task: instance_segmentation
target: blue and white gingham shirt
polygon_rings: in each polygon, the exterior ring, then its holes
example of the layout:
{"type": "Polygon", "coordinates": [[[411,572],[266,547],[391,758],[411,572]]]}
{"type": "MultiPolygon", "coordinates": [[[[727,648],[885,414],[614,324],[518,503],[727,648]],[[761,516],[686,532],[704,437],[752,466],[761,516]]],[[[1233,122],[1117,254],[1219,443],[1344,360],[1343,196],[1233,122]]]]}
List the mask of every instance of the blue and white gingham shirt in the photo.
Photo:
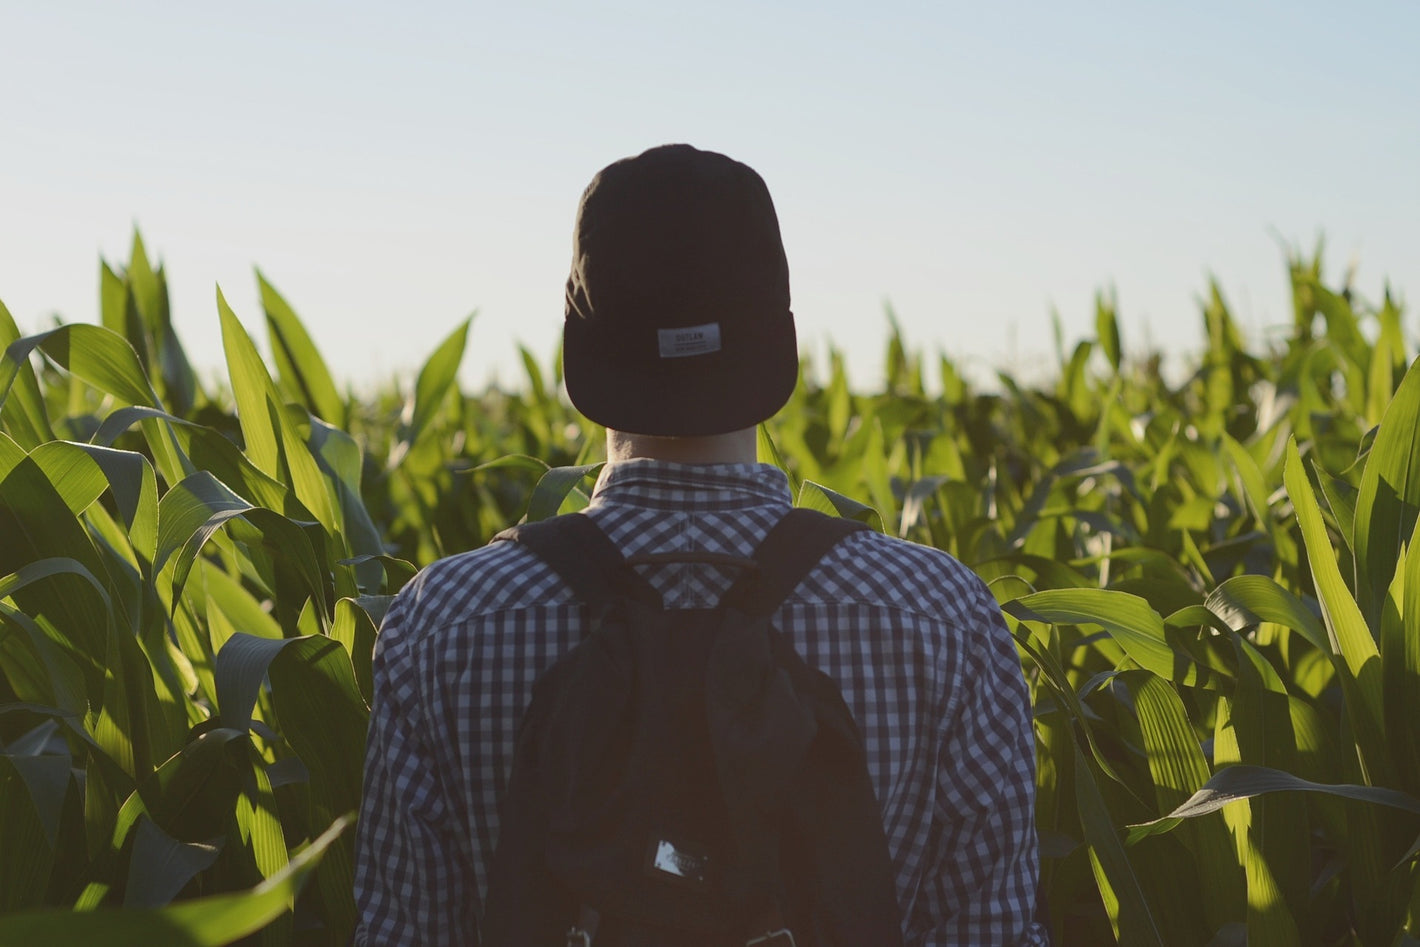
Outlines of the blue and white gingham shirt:
{"type": "MultiPolygon", "coordinates": [[[[975,574],[943,552],[864,530],[837,545],[784,602],[774,621],[807,660],[836,679],[865,739],[868,765],[882,809],[909,946],[1045,944],[1045,932],[1032,923],[1038,868],[1034,823],[1034,749],[1029,700],[1017,653],[993,598],[975,574]]],[[[562,581],[532,553],[514,543],[498,543],[434,563],[401,591],[386,617],[377,646],[355,882],[360,921],[356,942],[369,945],[449,945],[473,942],[498,829],[499,802],[510,775],[516,732],[536,677],[584,635],[580,607],[562,581]]],[[[791,503],[783,472],[766,465],[691,466],[635,459],[604,466],[587,512],[626,555],[696,551],[748,556],[791,503]]],[[[671,608],[713,607],[734,575],[706,564],[660,564],[645,573],[671,608]]]]}

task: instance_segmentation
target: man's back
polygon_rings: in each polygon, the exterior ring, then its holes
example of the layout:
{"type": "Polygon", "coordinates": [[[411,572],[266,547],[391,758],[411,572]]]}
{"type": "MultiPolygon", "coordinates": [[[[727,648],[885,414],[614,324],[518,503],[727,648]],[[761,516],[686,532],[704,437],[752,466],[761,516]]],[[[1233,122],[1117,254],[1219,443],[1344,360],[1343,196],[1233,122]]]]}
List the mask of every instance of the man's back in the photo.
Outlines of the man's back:
{"type": "MultiPolygon", "coordinates": [[[[1033,818],[1033,752],[1028,699],[1013,646],[988,591],[973,574],[943,553],[864,531],[840,543],[790,596],[774,620],[804,658],[837,681],[863,735],[871,777],[882,811],[909,943],[1028,943],[1037,867],[1033,818]]],[[[377,687],[361,823],[357,891],[366,942],[459,943],[476,927],[498,830],[499,801],[510,774],[517,728],[537,676],[584,635],[582,610],[559,578],[526,550],[505,542],[443,561],[428,569],[399,597],[382,630],[376,668],[377,687]]],[[[746,557],[789,507],[787,482],[774,468],[751,465],[693,466],[640,460],[607,465],[588,513],[625,554],[707,552],[746,557]]],[[[645,574],[670,608],[711,607],[729,585],[733,573],[709,564],[660,565],[645,574]]]]}

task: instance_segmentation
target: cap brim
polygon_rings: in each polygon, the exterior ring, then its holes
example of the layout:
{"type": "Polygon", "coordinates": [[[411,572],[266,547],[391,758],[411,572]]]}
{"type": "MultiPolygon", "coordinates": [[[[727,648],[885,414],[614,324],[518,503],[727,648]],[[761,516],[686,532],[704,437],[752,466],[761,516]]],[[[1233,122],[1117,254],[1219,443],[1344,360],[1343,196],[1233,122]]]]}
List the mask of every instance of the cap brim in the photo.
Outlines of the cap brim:
{"type": "Polygon", "coordinates": [[[580,318],[569,318],[564,327],[563,365],[566,388],[575,407],[590,420],[621,432],[654,436],[680,437],[717,435],[751,427],[775,414],[790,398],[798,376],[797,342],[791,315],[755,340],[754,345],[739,347],[732,360],[725,351],[697,356],[648,360],[608,345],[605,335],[589,331],[580,318]]]}

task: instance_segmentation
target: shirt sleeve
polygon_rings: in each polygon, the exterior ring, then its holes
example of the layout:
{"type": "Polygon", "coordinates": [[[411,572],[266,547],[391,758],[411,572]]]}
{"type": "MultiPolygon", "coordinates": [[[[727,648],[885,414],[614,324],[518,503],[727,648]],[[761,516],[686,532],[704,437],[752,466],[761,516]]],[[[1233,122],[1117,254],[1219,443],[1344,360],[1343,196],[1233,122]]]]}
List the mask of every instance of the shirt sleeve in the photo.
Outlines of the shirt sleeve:
{"type": "Polygon", "coordinates": [[[364,790],[358,827],[355,875],[355,899],[359,916],[355,942],[363,947],[394,945],[477,945],[477,900],[470,867],[457,842],[459,832],[427,738],[433,732],[420,714],[418,650],[407,639],[408,603],[404,596],[395,601],[382,625],[373,665],[373,697],[364,768],[364,790]]]}
{"type": "Polygon", "coordinates": [[[1047,945],[1048,932],[1034,921],[1038,883],[1037,837],[1034,821],[1035,755],[1030,698],[1016,649],[994,600],[982,586],[971,610],[973,625],[963,640],[966,647],[955,711],[945,723],[938,769],[937,798],[928,850],[928,867],[907,923],[907,943],[912,947],[945,947],[949,945],[1047,945]]]}

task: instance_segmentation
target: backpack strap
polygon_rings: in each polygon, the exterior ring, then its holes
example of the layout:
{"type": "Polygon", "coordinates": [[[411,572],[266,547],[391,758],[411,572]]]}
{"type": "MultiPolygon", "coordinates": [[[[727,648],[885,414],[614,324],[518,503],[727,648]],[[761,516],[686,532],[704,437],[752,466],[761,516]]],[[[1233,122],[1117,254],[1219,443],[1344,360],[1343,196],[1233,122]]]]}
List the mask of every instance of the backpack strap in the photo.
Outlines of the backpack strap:
{"type": "MultiPolygon", "coordinates": [[[[723,602],[751,615],[766,616],[772,613],[839,540],[869,527],[862,522],[828,515],[803,508],[793,508],[778,521],[757,547],[751,560],[681,554],[640,557],[646,561],[703,561],[735,566],[755,565],[759,568],[746,569],[727,592],[723,602]]],[[[620,595],[659,605],[662,597],[629,563],[608,536],[584,513],[573,513],[515,526],[498,533],[492,541],[513,541],[525,546],[554,570],[595,614],[620,595]]]]}
{"type": "Polygon", "coordinates": [[[620,551],[605,533],[584,513],[571,513],[545,520],[515,526],[498,533],[492,541],[514,541],[535,554],[567,583],[579,600],[588,606],[594,615],[601,613],[620,595],[660,605],[661,597],[647,581],[630,567],[620,551]]]}
{"type": "Polygon", "coordinates": [[[834,546],[849,535],[870,528],[865,524],[855,520],[831,516],[804,508],[794,508],[784,515],[762,540],[753,557],[759,568],[743,574],[726,594],[724,602],[750,615],[765,616],[772,614],[794,589],[834,546]]]}

